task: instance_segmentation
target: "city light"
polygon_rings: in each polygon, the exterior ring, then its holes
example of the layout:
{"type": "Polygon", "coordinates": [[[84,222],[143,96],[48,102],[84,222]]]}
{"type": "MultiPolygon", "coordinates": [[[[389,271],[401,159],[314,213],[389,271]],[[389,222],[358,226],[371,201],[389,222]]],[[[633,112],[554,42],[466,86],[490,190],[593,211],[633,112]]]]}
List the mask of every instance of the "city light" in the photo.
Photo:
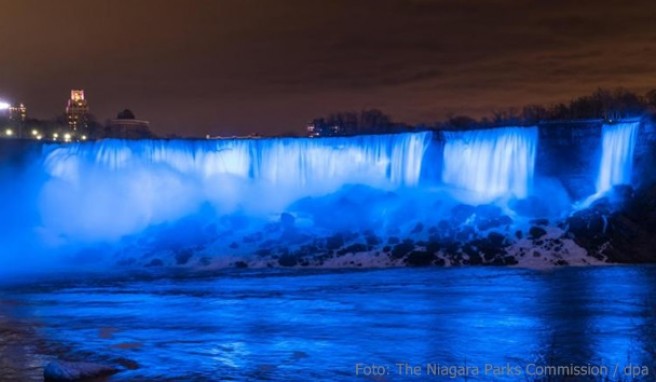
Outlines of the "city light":
{"type": "Polygon", "coordinates": [[[31,134],[34,136],[37,136],[38,135],[38,131],[36,130],[32,130],[31,134]]]}
{"type": "Polygon", "coordinates": [[[40,135],[36,136],[37,141],[38,140],[41,140],[43,138],[42,135],[40,135]]]}
{"type": "Polygon", "coordinates": [[[64,135],[64,139],[66,142],[70,142],[71,138],[71,134],[67,133],[65,134],[64,135]]]}
{"type": "Polygon", "coordinates": [[[82,135],[81,138],[83,140],[87,140],[87,139],[86,135],[82,135]]]}
{"type": "Polygon", "coordinates": [[[0,110],[6,110],[10,108],[12,106],[8,103],[3,101],[0,101],[0,110]]]}
{"type": "Polygon", "coordinates": [[[6,129],[5,134],[8,136],[13,136],[13,130],[11,129],[6,129]]]}
{"type": "Polygon", "coordinates": [[[57,139],[59,136],[59,134],[57,133],[53,133],[53,140],[57,140],[57,139]]]}

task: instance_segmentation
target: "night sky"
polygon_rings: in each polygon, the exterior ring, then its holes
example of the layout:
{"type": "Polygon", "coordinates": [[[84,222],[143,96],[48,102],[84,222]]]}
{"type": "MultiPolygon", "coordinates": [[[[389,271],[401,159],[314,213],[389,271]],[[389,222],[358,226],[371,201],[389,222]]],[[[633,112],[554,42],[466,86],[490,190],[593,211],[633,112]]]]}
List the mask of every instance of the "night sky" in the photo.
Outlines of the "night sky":
{"type": "Polygon", "coordinates": [[[614,88],[620,86],[640,92],[656,87],[656,3],[652,0],[625,1],[525,0],[363,0],[235,1],[97,0],[0,0],[0,96],[10,101],[25,102],[31,117],[48,118],[62,112],[71,88],[84,88],[93,113],[102,121],[128,106],[138,118],[150,120],[156,133],[191,135],[301,132],[307,121],[330,112],[380,108],[395,120],[413,123],[440,120],[450,113],[484,116],[496,108],[565,101],[600,87],[614,88]]]}

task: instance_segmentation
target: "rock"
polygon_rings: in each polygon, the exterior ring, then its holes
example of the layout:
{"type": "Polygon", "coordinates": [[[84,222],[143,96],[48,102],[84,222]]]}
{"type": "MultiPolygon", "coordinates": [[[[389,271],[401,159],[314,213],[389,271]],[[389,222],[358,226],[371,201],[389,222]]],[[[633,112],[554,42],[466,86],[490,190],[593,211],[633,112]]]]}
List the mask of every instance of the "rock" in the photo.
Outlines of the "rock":
{"type": "Polygon", "coordinates": [[[415,248],[414,244],[411,240],[407,240],[402,243],[396,245],[392,250],[391,257],[395,259],[398,259],[403,257],[415,248]]]}
{"type": "Polygon", "coordinates": [[[506,242],[505,236],[499,233],[495,232],[490,232],[487,237],[487,240],[494,246],[502,247],[506,245],[505,240],[506,242]]]}
{"type": "Polygon", "coordinates": [[[336,234],[326,239],[326,248],[330,250],[334,250],[338,249],[344,245],[344,239],[342,235],[340,234],[336,234]]]}
{"type": "Polygon", "coordinates": [[[430,253],[436,253],[440,250],[441,246],[439,242],[435,241],[431,241],[427,243],[426,242],[425,248],[426,246],[426,251],[430,253]]]}
{"type": "Polygon", "coordinates": [[[404,260],[405,264],[411,266],[428,266],[432,264],[435,259],[435,255],[426,251],[412,251],[404,260]]]}
{"type": "Polygon", "coordinates": [[[59,382],[62,381],[79,381],[87,379],[103,377],[117,373],[119,371],[112,367],[105,365],[93,363],[80,362],[52,361],[44,369],[44,377],[45,381],[59,382]]]}
{"type": "Polygon", "coordinates": [[[567,219],[568,230],[567,232],[572,234],[576,243],[580,246],[584,248],[590,253],[596,253],[604,244],[608,242],[608,238],[606,234],[607,222],[606,209],[593,207],[585,210],[578,211],[567,219]]]}
{"type": "Polygon", "coordinates": [[[517,258],[516,260],[515,257],[511,256],[507,256],[503,258],[504,265],[514,265],[518,264],[517,258]]]}
{"type": "Polygon", "coordinates": [[[298,260],[296,256],[290,255],[282,255],[278,260],[278,262],[281,266],[290,267],[296,266],[298,264],[298,260]]]}
{"type": "Polygon", "coordinates": [[[532,226],[529,231],[529,234],[532,239],[538,239],[546,235],[547,234],[546,230],[540,227],[536,226],[532,226]]]}

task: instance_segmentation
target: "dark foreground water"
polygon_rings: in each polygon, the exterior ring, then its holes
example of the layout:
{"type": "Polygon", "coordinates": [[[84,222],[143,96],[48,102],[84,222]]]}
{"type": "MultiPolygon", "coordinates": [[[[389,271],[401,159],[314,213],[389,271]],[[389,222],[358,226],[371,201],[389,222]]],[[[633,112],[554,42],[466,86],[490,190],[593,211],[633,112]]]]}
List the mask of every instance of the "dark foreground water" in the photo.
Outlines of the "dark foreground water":
{"type": "Polygon", "coordinates": [[[590,380],[655,381],[656,309],[656,267],[627,267],[571,268],[542,271],[507,268],[402,269],[349,272],[284,271],[274,270],[234,272],[205,275],[150,275],[75,277],[2,287],[0,348],[4,378],[20,372],[23,378],[39,379],[42,364],[55,357],[77,361],[97,361],[130,367],[113,377],[109,381],[139,380],[330,381],[376,380],[381,381],[419,381],[458,380],[471,380],[572,381],[587,380],[585,376],[563,377],[567,370],[542,370],[545,365],[569,366],[569,373],[604,373],[590,380]]]}

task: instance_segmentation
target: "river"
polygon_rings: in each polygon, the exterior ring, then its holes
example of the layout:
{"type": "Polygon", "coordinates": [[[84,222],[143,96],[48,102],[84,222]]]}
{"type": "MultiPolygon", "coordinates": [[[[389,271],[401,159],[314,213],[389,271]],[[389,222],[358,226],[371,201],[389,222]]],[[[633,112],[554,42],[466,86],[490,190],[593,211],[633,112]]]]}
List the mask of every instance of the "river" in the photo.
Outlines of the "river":
{"type": "Polygon", "coordinates": [[[521,380],[525,381],[602,380],[602,376],[582,377],[549,376],[541,372],[543,366],[570,366],[589,373],[606,372],[609,380],[654,380],[656,333],[656,267],[648,266],[563,267],[547,271],[505,267],[478,267],[364,270],[352,271],[264,270],[240,270],[209,273],[152,273],[49,276],[18,282],[5,281],[1,286],[0,321],[0,348],[4,378],[19,376],[25,380],[40,380],[44,363],[56,358],[78,361],[91,361],[128,366],[108,381],[148,380],[171,381],[231,380],[236,381],[349,381],[521,380]]]}

